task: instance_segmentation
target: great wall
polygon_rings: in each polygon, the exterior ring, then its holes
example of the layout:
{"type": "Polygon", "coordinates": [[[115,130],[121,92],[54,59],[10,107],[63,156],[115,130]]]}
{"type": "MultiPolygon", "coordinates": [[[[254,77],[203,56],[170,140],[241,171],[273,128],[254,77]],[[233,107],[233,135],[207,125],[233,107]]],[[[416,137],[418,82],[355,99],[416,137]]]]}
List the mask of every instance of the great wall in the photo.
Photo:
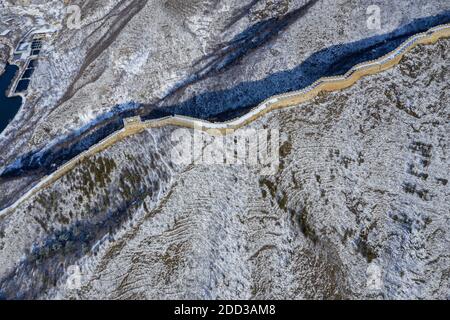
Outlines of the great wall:
{"type": "Polygon", "coordinates": [[[108,148],[112,145],[128,137],[142,132],[147,129],[168,126],[184,127],[203,131],[213,135],[224,135],[229,134],[274,110],[295,106],[315,98],[321,92],[328,92],[340,90],[350,87],[362,77],[379,73],[389,69],[398,64],[406,53],[419,45],[434,44],[440,39],[450,37],[450,24],[445,24],[430,29],[426,32],[417,34],[411,37],[393,51],[378,59],[361,63],[355,66],[342,76],[328,77],[321,78],[309,86],[303,89],[270,97],[244,115],[232,120],[218,123],[177,115],[142,122],[140,117],[124,118],[124,128],[112,134],[87,150],[69,161],[51,174],[45,177],[31,189],[10,206],[0,211],[0,218],[13,212],[16,208],[41,190],[49,186],[74,168],[86,158],[94,155],[108,148]]]}

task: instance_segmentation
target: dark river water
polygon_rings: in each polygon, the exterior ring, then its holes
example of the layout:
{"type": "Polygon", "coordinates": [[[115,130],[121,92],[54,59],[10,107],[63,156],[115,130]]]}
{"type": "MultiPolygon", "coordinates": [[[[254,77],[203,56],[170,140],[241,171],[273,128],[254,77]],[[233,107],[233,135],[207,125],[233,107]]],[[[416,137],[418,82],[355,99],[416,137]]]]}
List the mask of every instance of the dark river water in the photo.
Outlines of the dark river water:
{"type": "Polygon", "coordinates": [[[22,97],[13,97],[9,98],[6,96],[6,92],[13,80],[15,76],[19,69],[16,65],[10,65],[8,64],[4,73],[0,75],[0,133],[4,130],[17,113],[21,106],[22,102],[22,97]]]}

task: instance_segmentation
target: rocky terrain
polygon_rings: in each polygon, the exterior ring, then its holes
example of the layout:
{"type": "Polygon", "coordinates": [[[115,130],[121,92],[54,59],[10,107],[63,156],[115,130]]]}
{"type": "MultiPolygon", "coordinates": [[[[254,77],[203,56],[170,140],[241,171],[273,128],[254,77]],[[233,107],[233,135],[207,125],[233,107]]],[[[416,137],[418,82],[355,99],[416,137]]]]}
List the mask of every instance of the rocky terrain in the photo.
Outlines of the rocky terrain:
{"type": "Polygon", "coordinates": [[[275,175],[261,176],[259,169],[245,166],[177,165],[171,162],[172,132],[175,128],[152,129],[128,139],[85,161],[70,173],[2,220],[0,290],[5,297],[33,298],[37,297],[130,299],[159,298],[449,298],[449,266],[448,109],[449,40],[441,40],[434,46],[419,46],[394,69],[362,80],[348,90],[322,95],[309,103],[272,113],[252,124],[249,128],[278,128],[281,136],[280,167],[275,175]],[[67,268],[78,264],[83,276],[80,288],[70,289],[67,285],[67,268]],[[381,271],[381,286],[375,290],[367,287],[368,271],[375,266],[381,271]]]}
{"type": "Polygon", "coordinates": [[[45,23],[58,29],[56,35],[44,45],[39,62],[32,79],[27,100],[14,120],[2,134],[0,145],[0,189],[5,196],[0,199],[0,207],[5,208],[46,174],[92,144],[118,128],[125,113],[138,113],[152,117],[152,111],[160,109],[160,114],[174,113],[209,118],[226,118],[232,110],[246,110],[268,96],[305,86],[320,77],[338,73],[357,63],[387,52],[409,36],[434,25],[450,21],[450,8],[447,0],[394,2],[380,0],[381,30],[372,30],[367,27],[367,7],[373,5],[372,1],[330,1],[326,0],[270,1],[118,1],[70,1],[66,5],[78,5],[81,13],[80,24],[75,27],[67,23],[72,19],[60,2],[29,1],[30,5],[19,6],[20,1],[6,7],[9,16],[26,17],[22,33],[26,32],[32,23],[45,23]],[[330,24],[324,28],[324,19],[330,24]]]}
{"type": "MultiPolygon", "coordinates": [[[[349,89],[322,95],[308,103],[271,113],[251,124],[250,129],[279,129],[281,141],[279,170],[273,175],[263,175],[260,167],[189,164],[173,163],[174,127],[154,128],[124,140],[79,164],[76,168],[7,215],[0,216],[0,298],[133,299],[177,298],[276,298],[280,299],[321,298],[335,299],[356,298],[450,298],[448,149],[449,87],[449,40],[442,40],[434,45],[417,47],[393,69],[362,80],[349,89]],[[68,285],[75,269],[79,274],[77,287],[68,285]],[[377,275],[376,287],[367,284],[373,275],[377,275]]],[[[366,9],[373,1],[112,1],[69,1],[81,7],[81,29],[68,29],[63,11],[48,10],[44,1],[30,1],[42,14],[19,2],[5,2],[10,15],[30,16],[58,27],[58,33],[45,45],[25,104],[0,138],[0,205],[6,207],[58,165],[121,124],[122,115],[139,114],[151,117],[173,113],[220,119],[249,108],[270,95],[303,87],[321,76],[339,74],[353,64],[370,59],[398,45],[406,36],[448,20],[448,1],[398,2],[378,1],[382,15],[382,30],[369,30],[366,25],[366,9]]]]}

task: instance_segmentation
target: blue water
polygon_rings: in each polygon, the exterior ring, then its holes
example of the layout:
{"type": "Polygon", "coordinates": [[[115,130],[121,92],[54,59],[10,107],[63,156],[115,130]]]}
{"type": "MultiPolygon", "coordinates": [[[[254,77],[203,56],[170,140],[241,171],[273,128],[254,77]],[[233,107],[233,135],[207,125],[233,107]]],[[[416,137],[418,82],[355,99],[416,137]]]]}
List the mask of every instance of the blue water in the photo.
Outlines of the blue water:
{"type": "Polygon", "coordinates": [[[34,70],[33,68],[29,68],[28,70],[27,68],[22,77],[22,79],[27,79],[31,78],[32,74],[33,74],[34,70]]]}
{"type": "Polygon", "coordinates": [[[23,79],[18,82],[16,90],[17,93],[24,92],[27,90],[30,83],[30,80],[28,79],[23,79]]]}
{"type": "Polygon", "coordinates": [[[7,126],[17,113],[22,105],[22,97],[15,97],[7,98],[6,93],[16,74],[19,69],[17,66],[7,64],[5,71],[0,77],[0,132],[2,132],[7,126]]]}

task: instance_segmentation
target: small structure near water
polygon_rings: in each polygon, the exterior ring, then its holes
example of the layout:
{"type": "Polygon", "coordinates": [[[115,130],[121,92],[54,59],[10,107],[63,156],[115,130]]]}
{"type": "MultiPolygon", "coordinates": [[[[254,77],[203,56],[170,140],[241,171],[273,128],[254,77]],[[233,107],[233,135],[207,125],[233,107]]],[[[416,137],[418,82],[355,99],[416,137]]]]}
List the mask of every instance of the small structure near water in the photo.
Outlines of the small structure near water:
{"type": "MultiPolygon", "coordinates": [[[[0,134],[5,129],[15,116],[19,110],[27,93],[33,75],[37,66],[39,56],[45,42],[51,40],[52,36],[57,30],[55,28],[47,27],[45,28],[35,28],[28,31],[22,38],[13,51],[10,63],[7,63],[4,71],[0,69],[0,105],[1,109],[0,116],[0,134]]],[[[6,37],[11,34],[11,30],[0,27],[0,44],[5,45],[9,48],[14,48],[13,39],[6,37]]],[[[6,23],[10,20],[5,20],[4,23],[6,23]]]]}
{"type": "Polygon", "coordinates": [[[37,60],[41,52],[45,40],[49,39],[54,31],[50,30],[38,30],[36,31],[30,31],[21,41],[14,52],[13,62],[19,66],[23,66],[21,69],[22,72],[20,78],[16,82],[15,89],[11,91],[17,94],[26,94],[33,74],[37,65],[37,60]]]}

